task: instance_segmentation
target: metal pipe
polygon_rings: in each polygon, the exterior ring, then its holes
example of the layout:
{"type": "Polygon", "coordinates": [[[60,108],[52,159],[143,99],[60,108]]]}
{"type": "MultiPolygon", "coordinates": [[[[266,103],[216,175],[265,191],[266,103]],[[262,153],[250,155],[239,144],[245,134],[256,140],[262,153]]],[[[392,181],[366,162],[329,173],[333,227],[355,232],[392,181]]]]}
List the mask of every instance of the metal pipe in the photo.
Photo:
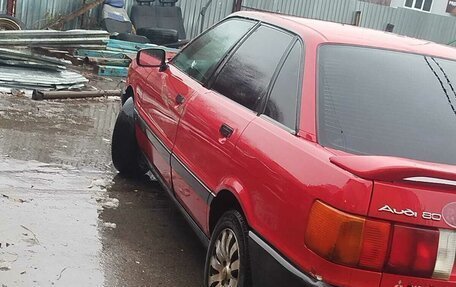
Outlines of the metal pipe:
{"type": "Polygon", "coordinates": [[[8,0],[7,3],[7,13],[9,16],[13,16],[14,18],[16,11],[16,0],[8,0]]]}
{"type": "Polygon", "coordinates": [[[233,6],[233,13],[236,12],[241,11],[242,7],[243,0],[236,0],[233,6]]]}
{"type": "Polygon", "coordinates": [[[59,46],[63,45],[70,46],[77,45],[75,46],[88,45],[106,45],[107,40],[104,38],[76,38],[66,39],[50,38],[36,39],[32,38],[28,39],[24,38],[24,39],[0,39],[0,46],[30,46],[34,45],[55,46],[59,46]]]}
{"type": "Polygon", "coordinates": [[[213,0],[208,0],[206,4],[201,10],[200,12],[201,20],[200,33],[202,33],[204,29],[205,18],[206,12],[209,7],[211,4],[213,0]]]}
{"type": "Polygon", "coordinates": [[[32,38],[60,38],[58,39],[65,38],[91,38],[104,37],[108,40],[110,35],[108,32],[100,30],[79,30],[65,31],[31,30],[21,30],[19,31],[0,31],[0,39],[4,39],[11,38],[9,39],[32,38]]]}
{"type": "Polygon", "coordinates": [[[115,59],[95,57],[87,57],[83,60],[85,64],[89,64],[107,66],[114,66],[127,67],[131,64],[131,59],[115,59]]]}
{"type": "Polygon", "coordinates": [[[115,97],[119,97],[123,94],[121,90],[110,90],[88,91],[44,91],[34,90],[32,95],[32,99],[35,100],[61,99],[74,99],[89,98],[104,97],[108,97],[112,96],[115,97]]]}

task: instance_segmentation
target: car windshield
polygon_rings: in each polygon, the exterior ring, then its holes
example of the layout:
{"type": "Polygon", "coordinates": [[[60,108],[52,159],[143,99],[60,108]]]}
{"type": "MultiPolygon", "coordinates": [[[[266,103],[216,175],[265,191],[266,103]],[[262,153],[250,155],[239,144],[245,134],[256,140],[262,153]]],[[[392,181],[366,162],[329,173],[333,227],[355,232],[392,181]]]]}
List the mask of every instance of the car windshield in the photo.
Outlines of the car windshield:
{"type": "Polygon", "coordinates": [[[325,45],[319,48],[318,65],[318,140],[321,145],[355,154],[395,156],[439,163],[456,164],[456,62],[434,57],[372,48],[337,45],[325,45]]]}

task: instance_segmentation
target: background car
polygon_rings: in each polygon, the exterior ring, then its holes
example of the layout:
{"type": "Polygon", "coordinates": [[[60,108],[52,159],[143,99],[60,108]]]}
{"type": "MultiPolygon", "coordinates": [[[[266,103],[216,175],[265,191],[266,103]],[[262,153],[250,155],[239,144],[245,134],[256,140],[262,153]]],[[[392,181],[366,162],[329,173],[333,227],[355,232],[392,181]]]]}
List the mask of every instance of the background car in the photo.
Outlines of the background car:
{"type": "Polygon", "coordinates": [[[113,161],[120,173],[127,176],[141,175],[150,170],[174,200],[204,243],[208,245],[204,286],[429,286],[441,287],[456,286],[456,220],[454,215],[456,207],[456,91],[456,56],[453,48],[391,34],[339,24],[254,12],[242,12],[230,16],[195,39],[174,57],[159,49],[142,50],[130,70],[124,104],[113,134],[113,161]]]}

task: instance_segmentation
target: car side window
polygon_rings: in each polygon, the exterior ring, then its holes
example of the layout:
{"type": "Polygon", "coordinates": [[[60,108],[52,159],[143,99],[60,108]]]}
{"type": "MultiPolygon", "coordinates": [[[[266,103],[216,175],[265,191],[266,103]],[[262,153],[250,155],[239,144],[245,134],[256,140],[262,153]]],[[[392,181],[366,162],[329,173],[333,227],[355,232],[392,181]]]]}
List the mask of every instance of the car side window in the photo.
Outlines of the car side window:
{"type": "Polygon", "coordinates": [[[180,53],[173,59],[172,64],[177,68],[196,80],[201,83],[205,83],[217,67],[218,64],[229,51],[255,24],[255,22],[241,19],[230,19],[221,23],[198,38],[190,44],[180,53]]]}
{"type": "Polygon", "coordinates": [[[302,94],[300,89],[301,85],[302,63],[303,49],[301,43],[297,41],[290,52],[279,73],[268,100],[264,114],[291,129],[295,131],[297,122],[297,110],[299,98],[302,94]]]}
{"type": "Polygon", "coordinates": [[[260,103],[263,97],[267,94],[270,83],[277,68],[285,52],[290,45],[293,39],[292,35],[284,31],[268,26],[261,26],[243,43],[227,62],[218,75],[212,87],[212,89],[250,109],[255,111],[260,103]]]}

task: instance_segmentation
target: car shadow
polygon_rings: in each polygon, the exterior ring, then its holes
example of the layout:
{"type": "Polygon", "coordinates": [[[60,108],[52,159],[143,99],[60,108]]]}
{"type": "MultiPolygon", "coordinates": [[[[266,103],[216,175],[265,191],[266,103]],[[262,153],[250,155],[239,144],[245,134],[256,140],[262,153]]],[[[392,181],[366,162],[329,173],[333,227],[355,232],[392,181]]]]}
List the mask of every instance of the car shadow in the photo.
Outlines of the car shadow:
{"type": "Polygon", "coordinates": [[[108,189],[108,196],[120,205],[116,208],[105,208],[99,215],[103,248],[102,255],[106,286],[179,286],[198,287],[202,285],[205,250],[198,238],[165,192],[156,181],[151,180],[148,176],[136,180],[124,179],[118,175],[113,178],[113,183],[108,189]]]}

